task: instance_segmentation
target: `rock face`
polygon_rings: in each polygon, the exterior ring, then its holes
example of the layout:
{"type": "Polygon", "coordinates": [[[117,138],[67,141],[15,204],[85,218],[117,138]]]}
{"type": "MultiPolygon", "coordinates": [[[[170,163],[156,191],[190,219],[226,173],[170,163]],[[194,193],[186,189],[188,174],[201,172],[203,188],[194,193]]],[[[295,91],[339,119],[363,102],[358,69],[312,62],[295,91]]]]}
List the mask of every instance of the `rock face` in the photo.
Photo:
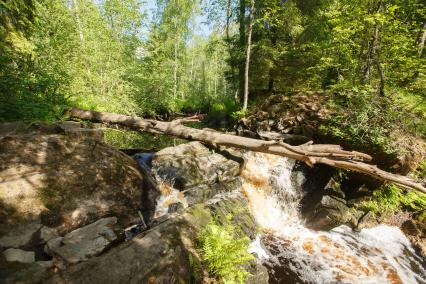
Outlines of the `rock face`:
{"type": "MultiPolygon", "coordinates": [[[[236,224],[241,225],[243,230],[249,232],[253,236],[256,232],[256,226],[246,206],[246,200],[241,194],[231,193],[222,196],[204,205],[198,205],[191,208],[182,215],[171,218],[145,233],[138,236],[129,242],[112,249],[102,256],[91,259],[84,263],[78,264],[51,279],[52,283],[173,283],[191,283],[191,258],[195,258],[194,247],[195,237],[204,226],[211,220],[212,216],[216,216],[218,220],[226,220],[225,215],[234,214],[236,224]],[[236,220],[244,220],[243,223],[236,220]]],[[[257,277],[264,279],[258,283],[267,283],[267,276],[264,272],[257,277]]]]}
{"type": "Polygon", "coordinates": [[[46,244],[45,250],[49,255],[56,256],[68,263],[76,263],[87,260],[92,257],[100,254],[101,253],[119,238],[117,232],[119,233],[120,229],[116,227],[117,218],[113,217],[101,219],[89,225],[80,228],[69,233],[63,237],[52,239],[46,244]]]}
{"type": "Polygon", "coordinates": [[[229,192],[238,189],[241,185],[241,181],[239,177],[240,169],[243,159],[237,155],[224,151],[216,153],[211,151],[199,142],[192,142],[190,143],[164,149],[156,153],[152,158],[152,173],[159,186],[158,198],[161,194],[164,201],[162,206],[168,206],[173,208],[163,208],[165,212],[173,212],[177,202],[183,203],[188,206],[204,202],[211,198],[218,193],[229,192]]]}
{"type": "Polygon", "coordinates": [[[7,248],[17,248],[29,245],[33,238],[33,237],[39,230],[43,226],[39,223],[28,223],[24,224],[17,224],[17,226],[13,228],[0,238],[0,247],[7,248]]]}
{"type": "Polygon", "coordinates": [[[216,182],[228,181],[239,175],[240,167],[239,162],[228,159],[222,155],[217,153],[213,153],[205,146],[198,142],[192,142],[187,144],[183,144],[176,147],[167,148],[156,153],[153,158],[152,163],[152,170],[160,179],[169,183],[179,190],[183,190],[197,186],[201,184],[212,184],[216,182]]]}
{"type": "Polygon", "coordinates": [[[61,235],[77,228],[93,222],[105,216],[117,216],[119,225],[127,225],[137,218],[137,211],[142,209],[143,183],[144,179],[140,173],[137,163],[131,158],[101,142],[101,136],[98,130],[91,134],[92,130],[82,130],[78,128],[72,128],[73,135],[55,134],[50,133],[54,131],[61,131],[61,128],[50,126],[49,134],[35,133],[6,136],[0,138],[0,211],[0,246],[11,247],[18,247],[24,244],[34,230],[40,223],[50,227],[56,227],[61,235]],[[24,232],[19,234],[19,240],[12,240],[4,235],[18,224],[29,224],[33,225],[25,225],[24,232]]]}

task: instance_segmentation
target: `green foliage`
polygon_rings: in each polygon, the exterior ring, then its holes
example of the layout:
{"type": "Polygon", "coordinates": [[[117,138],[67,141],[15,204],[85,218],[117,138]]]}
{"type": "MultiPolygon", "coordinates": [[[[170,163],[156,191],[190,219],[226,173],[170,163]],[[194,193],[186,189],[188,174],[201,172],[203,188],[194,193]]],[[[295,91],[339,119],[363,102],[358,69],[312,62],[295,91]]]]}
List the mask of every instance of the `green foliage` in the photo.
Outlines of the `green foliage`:
{"type": "Polygon", "coordinates": [[[362,202],[360,205],[361,210],[369,211],[375,214],[393,214],[403,209],[407,209],[415,212],[424,210],[426,207],[426,194],[416,191],[411,191],[405,192],[396,185],[384,185],[373,193],[371,200],[362,202]]]}
{"type": "Polygon", "coordinates": [[[378,97],[373,89],[369,88],[353,88],[351,89],[338,92],[331,96],[329,100],[329,108],[334,112],[330,115],[328,120],[320,126],[320,130],[324,133],[350,144],[353,148],[362,149],[376,150],[390,154],[394,153],[399,150],[392,139],[396,138],[391,136],[396,133],[410,133],[409,124],[406,119],[406,112],[397,105],[390,99],[378,97]]]}
{"type": "Polygon", "coordinates": [[[247,252],[250,241],[250,239],[246,237],[236,239],[236,228],[233,224],[220,225],[212,220],[199,236],[198,245],[203,259],[207,265],[209,271],[223,283],[244,283],[245,279],[251,274],[243,267],[255,258],[247,252]]]}
{"type": "Polygon", "coordinates": [[[179,145],[187,142],[186,140],[176,139],[172,137],[155,135],[147,133],[142,133],[134,131],[130,131],[114,129],[106,129],[104,132],[105,141],[106,143],[119,149],[143,149],[157,151],[164,148],[179,145]]]}
{"type": "Polygon", "coordinates": [[[247,110],[242,109],[237,111],[236,111],[232,113],[232,116],[235,121],[237,121],[249,115],[249,110],[245,109],[247,110]]]}
{"type": "Polygon", "coordinates": [[[426,160],[425,158],[419,166],[414,173],[415,176],[419,179],[426,179],[426,160]]]}

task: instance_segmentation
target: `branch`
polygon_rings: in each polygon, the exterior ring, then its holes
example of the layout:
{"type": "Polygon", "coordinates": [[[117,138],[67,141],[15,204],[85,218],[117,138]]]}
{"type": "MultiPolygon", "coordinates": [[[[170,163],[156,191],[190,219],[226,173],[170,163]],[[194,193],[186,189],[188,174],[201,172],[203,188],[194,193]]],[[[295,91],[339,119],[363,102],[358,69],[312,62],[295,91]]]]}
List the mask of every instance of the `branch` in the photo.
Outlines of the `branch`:
{"type": "Polygon", "coordinates": [[[196,129],[184,126],[183,123],[194,121],[198,121],[200,117],[195,117],[180,119],[171,122],[167,122],[145,119],[112,113],[91,111],[73,108],[67,111],[70,117],[97,122],[120,125],[137,130],[155,134],[170,135],[179,138],[203,142],[211,145],[232,147],[282,156],[305,162],[310,166],[317,164],[323,164],[342,169],[354,171],[369,175],[378,179],[395,183],[405,188],[411,188],[426,193],[426,188],[420,183],[408,177],[390,173],[379,169],[376,165],[365,164],[373,159],[367,154],[354,151],[345,151],[339,145],[317,144],[308,143],[298,146],[292,146],[283,142],[267,141],[221,133],[210,129],[196,129]]]}

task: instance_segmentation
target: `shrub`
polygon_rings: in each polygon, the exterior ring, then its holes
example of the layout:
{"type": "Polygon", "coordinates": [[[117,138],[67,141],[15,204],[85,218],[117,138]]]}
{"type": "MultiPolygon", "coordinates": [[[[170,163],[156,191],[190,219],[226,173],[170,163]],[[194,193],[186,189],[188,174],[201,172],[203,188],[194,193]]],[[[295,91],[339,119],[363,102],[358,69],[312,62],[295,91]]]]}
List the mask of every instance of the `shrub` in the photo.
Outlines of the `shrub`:
{"type": "Polygon", "coordinates": [[[426,194],[416,191],[412,191],[404,192],[402,189],[395,185],[384,185],[379,189],[374,192],[371,200],[362,202],[360,208],[365,211],[369,211],[375,214],[393,214],[402,209],[407,209],[411,211],[420,211],[426,209],[426,194]]]}
{"type": "Polygon", "coordinates": [[[366,87],[362,89],[354,88],[337,93],[330,99],[329,103],[330,109],[334,111],[329,117],[327,121],[320,126],[320,130],[325,134],[348,142],[356,148],[364,149],[366,148],[390,154],[394,154],[399,150],[392,139],[396,139],[392,135],[398,133],[409,135],[411,132],[405,119],[406,113],[396,104],[389,98],[378,97],[373,90],[366,87]]]}

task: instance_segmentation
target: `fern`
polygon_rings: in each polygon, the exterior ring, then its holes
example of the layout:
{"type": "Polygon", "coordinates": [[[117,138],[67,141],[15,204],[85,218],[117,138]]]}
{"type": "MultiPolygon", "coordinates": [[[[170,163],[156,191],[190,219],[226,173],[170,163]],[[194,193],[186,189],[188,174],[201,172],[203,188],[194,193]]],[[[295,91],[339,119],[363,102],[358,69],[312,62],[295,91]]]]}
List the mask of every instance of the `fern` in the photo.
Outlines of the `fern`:
{"type": "Polygon", "coordinates": [[[226,284],[244,283],[245,279],[251,274],[243,267],[255,258],[246,251],[251,240],[247,237],[234,239],[235,233],[235,226],[230,224],[222,226],[220,226],[213,221],[211,221],[202,232],[199,238],[199,246],[203,259],[206,263],[209,271],[221,281],[226,284]]]}

